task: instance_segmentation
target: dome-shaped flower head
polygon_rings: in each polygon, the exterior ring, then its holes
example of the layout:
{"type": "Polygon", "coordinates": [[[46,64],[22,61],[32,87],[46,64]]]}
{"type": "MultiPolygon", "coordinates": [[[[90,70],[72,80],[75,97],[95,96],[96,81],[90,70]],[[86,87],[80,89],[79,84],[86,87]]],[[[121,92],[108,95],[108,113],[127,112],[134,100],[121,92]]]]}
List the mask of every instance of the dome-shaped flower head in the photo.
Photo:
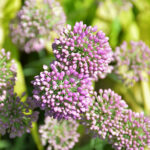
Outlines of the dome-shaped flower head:
{"type": "Polygon", "coordinates": [[[41,126],[40,125],[39,132],[41,135],[42,144],[45,146],[48,142],[48,145],[47,150],[55,149],[56,150],[67,150],[72,149],[76,142],[78,142],[79,134],[77,133],[78,123],[73,120],[65,120],[59,121],[48,116],[45,120],[45,124],[41,126]]]}
{"type": "Polygon", "coordinates": [[[150,145],[150,118],[144,116],[144,113],[136,113],[131,111],[128,107],[124,100],[122,100],[120,96],[109,89],[104,91],[101,88],[99,91],[99,96],[96,92],[92,95],[96,98],[89,110],[89,112],[86,112],[86,118],[84,122],[83,123],[89,127],[90,131],[100,138],[108,140],[113,146],[116,150],[120,150],[124,149],[129,150],[144,150],[144,147],[150,145]]]}
{"type": "Polygon", "coordinates": [[[0,52],[0,102],[5,100],[6,94],[7,94],[7,90],[12,88],[13,87],[15,83],[16,73],[16,69],[15,64],[13,60],[11,60],[10,56],[10,52],[5,52],[5,51],[3,48],[0,52]]]}
{"type": "Polygon", "coordinates": [[[16,23],[12,23],[10,27],[11,31],[11,33],[12,41],[19,46],[19,48],[23,50],[27,53],[29,53],[33,51],[39,51],[43,49],[49,40],[51,36],[50,32],[53,31],[60,32],[61,29],[65,23],[66,19],[65,15],[62,8],[59,4],[59,3],[54,0],[43,0],[39,2],[36,0],[26,0],[25,2],[25,6],[22,7],[18,14],[16,23]]]}
{"type": "Polygon", "coordinates": [[[26,102],[21,102],[21,97],[19,97],[12,91],[14,90],[13,88],[9,90],[5,99],[5,101],[1,102],[0,103],[0,134],[3,135],[7,133],[9,134],[10,138],[14,138],[17,136],[21,137],[23,133],[31,131],[30,130],[32,121],[36,121],[38,116],[38,112],[35,111],[31,113],[31,109],[32,111],[34,108],[33,100],[30,98],[28,98],[26,102]]]}
{"type": "Polygon", "coordinates": [[[50,65],[50,69],[48,66],[44,66],[44,71],[34,78],[35,79],[32,83],[34,87],[33,94],[33,96],[38,105],[41,109],[45,110],[46,114],[47,115],[55,117],[53,118],[62,119],[68,119],[70,118],[79,119],[82,117],[79,115],[87,111],[89,107],[92,103],[92,98],[91,100],[90,93],[91,93],[93,89],[91,79],[87,78],[87,76],[83,74],[80,74],[73,70],[56,61],[50,65]]]}
{"type": "Polygon", "coordinates": [[[107,139],[112,140],[113,136],[114,136],[118,134],[118,120],[120,115],[119,115],[125,108],[126,110],[127,104],[121,98],[121,96],[120,96],[110,89],[106,90],[99,89],[99,93],[98,95],[95,91],[93,95],[95,99],[92,106],[90,108],[88,112],[86,112],[86,121],[82,123],[86,123],[86,124],[93,133],[103,139],[107,139]]]}
{"type": "Polygon", "coordinates": [[[150,74],[150,48],[143,42],[142,41],[136,42],[131,41],[130,44],[127,44],[127,42],[123,42],[123,44],[119,47],[116,48],[115,55],[115,59],[117,63],[116,65],[116,69],[115,70],[118,75],[124,80],[125,84],[130,85],[132,85],[136,82],[140,80],[145,80],[145,73],[146,73],[150,74]]]}
{"type": "Polygon", "coordinates": [[[118,150],[126,149],[127,150],[144,150],[147,145],[149,149],[150,147],[150,118],[146,117],[143,112],[139,113],[132,112],[132,110],[126,109],[120,116],[120,126],[118,126],[119,130],[117,137],[115,139],[115,143],[114,141],[113,147],[118,150]]]}
{"type": "Polygon", "coordinates": [[[112,51],[108,42],[108,39],[102,31],[97,32],[97,28],[95,27],[87,26],[81,22],[77,22],[73,28],[73,30],[69,24],[61,33],[59,39],[56,39],[52,47],[53,47],[53,51],[55,55],[57,60],[62,63],[63,63],[68,66],[72,66],[72,68],[76,70],[80,73],[84,73],[85,74],[90,76],[88,77],[93,77],[97,79],[99,77],[97,76],[103,77],[104,75],[112,70],[112,67],[109,66],[109,64],[112,60],[112,51]]]}

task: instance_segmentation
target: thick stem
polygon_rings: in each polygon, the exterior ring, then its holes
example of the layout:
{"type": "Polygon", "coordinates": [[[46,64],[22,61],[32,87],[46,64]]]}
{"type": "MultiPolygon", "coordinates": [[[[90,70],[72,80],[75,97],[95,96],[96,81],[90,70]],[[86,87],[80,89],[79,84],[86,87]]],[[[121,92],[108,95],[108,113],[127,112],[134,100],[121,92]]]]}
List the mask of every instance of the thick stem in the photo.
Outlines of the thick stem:
{"type": "MultiPolygon", "coordinates": [[[[141,81],[141,85],[143,97],[144,109],[147,114],[150,114],[150,89],[149,82],[147,81],[141,81]]],[[[144,72],[144,78],[145,76],[148,80],[148,75],[145,73],[144,72]]]]}
{"type": "Polygon", "coordinates": [[[32,123],[31,133],[35,143],[36,143],[36,145],[38,149],[39,150],[44,150],[44,149],[41,143],[40,137],[38,133],[37,123],[35,122],[32,123]]]}
{"type": "Polygon", "coordinates": [[[114,88],[116,88],[116,92],[118,88],[119,90],[124,96],[125,100],[132,110],[136,112],[142,112],[143,110],[140,106],[136,101],[134,95],[130,89],[126,87],[121,84],[119,84],[114,88]]]}
{"type": "Polygon", "coordinates": [[[95,81],[92,81],[92,85],[95,90],[95,81]]]}

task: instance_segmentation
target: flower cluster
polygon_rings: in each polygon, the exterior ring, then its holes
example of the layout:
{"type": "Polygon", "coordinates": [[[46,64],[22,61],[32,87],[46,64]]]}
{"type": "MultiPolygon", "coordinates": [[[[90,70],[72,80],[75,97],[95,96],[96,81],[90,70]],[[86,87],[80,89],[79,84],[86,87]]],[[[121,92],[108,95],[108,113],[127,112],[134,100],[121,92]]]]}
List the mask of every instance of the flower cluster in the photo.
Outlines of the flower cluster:
{"type": "Polygon", "coordinates": [[[88,110],[89,107],[92,103],[92,99],[90,95],[93,89],[91,79],[86,76],[87,75],[81,74],[80,74],[74,70],[67,67],[60,63],[56,61],[55,61],[50,65],[50,69],[48,66],[44,66],[44,71],[39,74],[41,75],[35,76],[35,80],[32,83],[34,87],[33,94],[34,100],[37,102],[38,106],[46,112],[46,115],[53,116],[54,118],[61,119],[67,119],[71,118],[76,119],[80,119],[81,117],[80,115],[88,110]]]}
{"type": "Polygon", "coordinates": [[[86,125],[88,125],[90,129],[91,130],[97,134],[98,134],[99,137],[103,139],[109,139],[114,138],[112,137],[118,133],[117,125],[118,127],[118,117],[127,106],[127,104],[121,98],[121,96],[120,96],[110,89],[102,91],[104,90],[100,89],[99,92],[99,96],[96,91],[95,93],[94,91],[94,95],[93,95],[95,99],[92,106],[86,114],[86,121],[87,119],[86,125]]]}
{"type": "Polygon", "coordinates": [[[26,0],[25,2],[25,6],[19,11],[16,23],[12,23],[10,27],[11,31],[11,33],[12,41],[16,44],[23,50],[27,53],[29,53],[33,51],[38,51],[42,50],[45,46],[45,45],[50,38],[50,33],[51,31],[55,31],[60,32],[61,29],[65,23],[66,19],[65,15],[62,8],[59,4],[59,3],[54,0],[42,0],[39,4],[37,0],[26,0]]]}
{"type": "Polygon", "coordinates": [[[31,98],[28,98],[26,102],[21,102],[21,98],[16,95],[13,91],[15,89],[11,88],[13,89],[8,90],[8,92],[6,96],[5,101],[1,102],[0,103],[0,134],[4,135],[6,132],[9,133],[10,138],[14,138],[17,136],[23,136],[21,135],[25,132],[29,132],[32,124],[31,125],[32,121],[36,121],[38,116],[38,112],[35,111],[33,112],[30,111],[34,109],[34,103],[32,106],[31,103],[33,103],[33,102],[31,98]]]}
{"type": "Polygon", "coordinates": [[[73,28],[72,30],[71,27],[72,26],[68,25],[67,24],[67,28],[64,28],[63,32],[61,32],[59,39],[56,39],[52,47],[53,47],[53,51],[56,57],[57,61],[63,63],[67,66],[71,66],[72,68],[80,73],[84,73],[90,77],[94,77],[96,79],[99,77],[97,76],[104,77],[107,73],[111,72],[112,68],[109,64],[112,60],[112,51],[108,42],[108,39],[102,31],[97,32],[96,33],[97,29],[96,27],[87,26],[81,22],[77,22],[73,28]]]}
{"type": "Polygon", "coordinates": [[[128,150],[134,149],[138,149],[143,150],[146,145],[150,146],[150,118],[145,117],[143,113],[136,113],[131,111],[128,107],[124,100],[122,100],[120,96],[109,89],[103,91],[101,88],[99,91],[99,95],[95,92],[93,96],[95,97],[95,101],[94,101],[93,105],[86,114],[86,121],[82,123],[87,125],[90,129],[93,132],[99,137],[103,139],[107,139],[113,146],[114,148],[118,150],[122,150],[124,148],[128,150]]]}
{"type": "Polygon", "coordinates": [[[150,149],[150,118],[146,117],[143,112],[139,113],[132,112],[132,110],[127,109],[120,115],[119,122],[120,125],[118,127],[119,131],[116,138],[115,137],[115,142],[113,143],[113,147],[119,150],[125,148],[128,150],[134,149],[136,150],[141,149],[139,150],[144,150],[147,145],[150,149]]]}
{"type": "Polygon", "coordinates": [[[73,120],[67,120],[59,121],[50,117],[46,117],[44,126],[43,124],[41,127],[40,125],[39,132],[41,135],[42,144],[45,145],[46,145],[48,141],[48,145],[47,150],[51,150],[52,148],[56,150],[67,150],[72,149],[76,142],[78,142],[79,134],[77,133],[78,123],[73,120]]]}
{"type": "Polygon", "coordinates": [[[117,63],[116,66],[116,70],[115,70],[118,75],[124,80],[125,84],[129,85],[133,85],[136,82],[140,80],[146,80],[144,72],[150,74],[150,59],[149,61],[150,55],[150,48],[143,42],[142,41],[136,42],[131,41],[130,44],[128,44],[125,42],[119,47],[117,47],[114,56],[115,54],[115,59],[117,63]]]}
{"type": "Polygon", "coordinates": [[[5,52],[5,51],[3,48],[0,52],[0,103],[5,100],[7,94],[7,90],[12,88],[13,87],[15,83],[16,73],[16,68],[15,64],[13,60],[11,60],[10,56],[10,52],[5,52]]]}
{"type": "MultiPolygon", "coordinates": [[[[99,77],[103,77],[109,72],[111,72],[112,68],[109,64],[113,59],[113,54],[108,42],[108,39],[102,31],[96,32],[97,31],[96,27],[87,26],[81,22],[77,22],[72,30],[70,24],[63,31],[58,39],[56,39],[52,46],[56,59],[49,67],[45,65],[43,67],[44,71],[37,75],[32,82],[34,87],[33,94],[33,99],[37,106],[44,110],[47,117],[45,121],[45,125],[40,128],[40,132],[43,140],[43,145],[46,145],[47,141],[50,145],[48,149],[54,148],[55,149],[69,149],[75,144],[69,144],[72,146],[68,148],[68,135],[63,134],[71,131],[69,125],[67,132],[64,127],[67,126],[67,120],[73,122],[70,120],[75,119],[79,120],[83,123],[99,138],[106,139],[112,144],[114,148],[118,150],[127,149],[127,150],[138,149],[143,150],[144,146],[150,145],[150,120],[142,113],[135,113],[131,111],[125,101],[120,96],[110,89],[106,90],[100,89],[98,95],[93,89],[91,80],[95,80],[99,77]],[[67,139],[63,138],[67,137],[67,139]]],[[[128,50],[126,43],[116,49],[115,56],[114,56],[117,62],[116,68],[118,75],[122,69],[125,69],[126,78],[127,82],[134,79],[136,81],[143,79],[143,70],[144,68],[146,73],[149,73],[150,64],[148,60],[150,53],[149,48],[142,42],[131,42],[131,49],[128,50]],[[143,58],[145,62],[141,62],[143,58]],[[139,76],[136,79],[135,76],[139,76]]]]}

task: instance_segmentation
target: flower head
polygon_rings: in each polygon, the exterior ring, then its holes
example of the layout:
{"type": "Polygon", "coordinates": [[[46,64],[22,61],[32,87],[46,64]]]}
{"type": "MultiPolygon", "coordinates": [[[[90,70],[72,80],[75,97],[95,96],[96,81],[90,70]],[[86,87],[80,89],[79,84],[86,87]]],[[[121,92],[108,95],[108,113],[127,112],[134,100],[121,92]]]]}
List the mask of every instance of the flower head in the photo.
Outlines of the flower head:
{"type": "Polygon", "coordinates": [[[116,48],[115,55],[115,60],[117,61],[116,68],[116,73],[124,80],[127,85],[132,85],[136,82],[140,80],[145,80],[145,73],[146,73],[150,74],[150,48],[143,42],[142,41],[136,42],[131,41],[130,44],[127,44],[127,42],[123,42],[123,44],[119,47],[116,48]]]}
{"type": "Polygon", "coordinates": [[[82,117],[79,115],[87,111],[89,107],[92,103],[92,100],[90,96],[90,91],[91,93],[93,89],[91,80],[85,76],[87,75],[77,73],[75,70],[70,69],[62,64],[56,61],[50,65],[50,69],[49,67],[44,65],[44,71],[39,74],[41,75],[35,76],[35,80],[32,83],[34,87],[33,94],[33,96],[38,105],[41,109],[45,110],[46,114],[58,119],[69,119],[70,117],[75,119],[79,119],[82,117]]]}
{"type": "Polygon", "coordinates": [[[72,66],[72,68],[76,70],[80,73],[84,73],[85,74],[90,76],[88,77],[93,77],[97,79],[97,76],[103,77],[104,75],[112,70],[112,67],[109,66],[109,64],[112,60],[112,51],[109,45],[108,40],[108,39],[102,31],[96,32],[98,28],[89,26],[88,27],[82,22],[77,22],[73,28],[72,30],[70,25],[67,25],[67,28],[64,28],[63,32],[61,32],[59,39],[56,39],[52,47],[53,47],[53,51],[58,61],[65,64],[67,66],[72,66]]]}
{"type": "Polygon", "coordinates": [[[50,117],[46,117],[44,125],[40,126],[39,131],[41,135],[42,144],[45,145],[46,145],[48,141],[48,145],[47,150],[51,150],[53,147],[56,150],[67,150],[72,149],[76,142],[78,142],[79,134],[77,133],[78,123],[73,120],[67,120],[59,121],[50,117]]]}
{"type": "Polygon", "coordinates": [[[3,48],[0,52],[0,102],[5,100],[7,94],[7,90],[12,88],[14,86],[16,77],[16,68],[15,64],[13,60],[11,60],[10,56],[10,52],[5,52],[5,51],[3,48]]]}
{"type": "Polygon", "coordinates": [[[37,0],[27,0],[25,1],[25,5],[19,12],[17,18],[17,23],[12,23],[10,27],[11,29],[11,33],[12,41],[16,44],[23,50],[27,53],[29,53],[33,51],[39,51],[43,49],[48,41],[49,41],[51,35],[50,33],[51,31],[55,31],[60,32],[60,31],[66,20],[65,15],[62,8],[59,4],[59,3],[54,0],[43,0],[39,4],[37,0]]]}
{"type": "Polygon", "coordinates": [[[99,95],[95,92],[93,96],[94,96],[95,99],[92,106],[91,106],[89,110],[86,114],[86,121],[87,119],[86,125],[88,125],[91,131],[92,131],[97,134],[100,138],[105,139],[111,139],[113,136],[118,134],[118,128],[117,130],[118,125],[118,121],[119,115],[127,106],[127,104],[121,98],[121,96],[120,96],[110,89],[102,91],[104,90],[100,89],[99,91],[99,95]]]}
{"type": "Polygon", "coordinates": [[[128,150],[135,149],[144,150],[144,149],[147,145],[150,149],[150,118],[146,117],[143,112],[139,113],[136,113],[131,110],[128,109],[124,111],[120,116],[119,123],[120,121],[120,126],[118,126],[119,131],[118,134],[114,139],[113,147],[117,149],[118,150],[122,150],[120,149],[124,148],[128,150]]]}
{"type": "Polygon", "coordinates": [[[95,97],[95,100],[90,108],[88,112],[86,112],[86,118],[83,123],[89,127],[90,131],[100,138],[108,140],[113,146],[114,148],[118,150],[127,149],[127,150],[136,149],[144,150],[145,145],[146,146],[150,146],[150,118],[144,116],[144,113],[136,113],[129,109],[127,105],[123,99],[122,101],[121,96],[120,96],[109,89],[104,91],[100,88],[99,95],[95,92],[93,96],[95,97]]]}
{"type": "Polygon", "coordinates": [[[13,89],[8,90],[7,97],[6,95],[5,101],[1,102],[0,103],[0,134],[4,135],[4,134],[8,133],[10,137],[10,138],[14,138],[17,136],[22,136],[23,133],[31,131],[30,130],[32,121],[36,121],[38,116],[38,112],[32,112],[30,111],[34,109],[34,107],[30,107],[35,105],[31,105],[32,101],[31,98],[28,98],[26,102],[22,102],[20,97],[19,97],[12,91],[15,89],[11,88],[13,89]]]}

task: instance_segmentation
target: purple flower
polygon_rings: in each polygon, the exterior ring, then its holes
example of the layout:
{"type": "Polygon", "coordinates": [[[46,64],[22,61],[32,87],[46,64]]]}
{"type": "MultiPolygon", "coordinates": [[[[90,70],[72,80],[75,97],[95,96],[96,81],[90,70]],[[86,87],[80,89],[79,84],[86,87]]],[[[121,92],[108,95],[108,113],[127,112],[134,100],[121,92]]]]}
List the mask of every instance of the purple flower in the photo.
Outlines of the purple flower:
{"type": "Polygon", "coordinates": [[[4,135],[4,134],[8,133],[10,137],[10,138],[14,138],[17,136],[21,137],[23,133],[31,131],[30,130],[32,121],[36,121],[38,116],[38,112],[35,111],[31,113],[31,111],[35,108],[31,107],[35,104],[32,105],[30,104],[34,102],[33,101],[31,98],[28,98],[26,102],[22,102],[20,97],[19,97],[12,91],[15,89],[11,88],[13,89],[8,90],[8,92],[6,96],[5,101],[1,102],[0,103],[0,134],[4,135]]]}
{"type": "Polygon", "coordinates": [[[92,106],[90,108],[88,112],[86,112],[86,125],[89,126],[90,130],[98,135],[100,138],[105,139],[110,139],[114,136],[118,134],[118,128],[117,130],[118,122],[118,116],[121,116],[119,115],[127,106],[127,104],[121,98],[121,96],[120,96],[110,89],[102,91],[104,90],[100,89],[99,91],[99,95],[98,96],[96,92],[94,92],[93,96],[95,99],[92,106]]]}
{"type": "Polygon", "coordinates": [[[42,144],[45,146],[48,142],[48,145],[47,150],[55,149],[56,150],[67,150],[72,149],[76,142],[78,142],[78,139],[80,135],[77,133],[78,123],[73,120],[65,120],[59,121],[50,117],[46,117],[44,126],[43,124],[41,127],[40,125],[39,132],[41,135],[42,144]]]}
{"type": "Polygon", "coordinates": [[[115,149],[120,150],[124,149],[131,150],[135,149],[144,150],[145,145],[146,146],[150,146],[150,118],[144,116],[144,113],[136,113],[131,111],[128,107],[124,100],[122,100],[121,96],[120,96],[109,89],[104,91],[100,88],[98,96],[96,92],[93,95],[94,98],[95,96],[95,100],[90,108],[88,112],[86,112],[86,119],[83,120],[83,123],[87,126],[88,126],[89,130],[94,133],[94,135],[98,136],[99,138],[108,140],[113,146],[115,149]]]}
{"type": "Polygon", "coordinates": [[[5,100],[7,94],[7,90],[12,88],[15,84],[16,76],[16,67],[13,59],[12,61],[10,57],[10,52],[5,52],[5,51],[3,48],[0,52],[0,104],[1,106],[1,102],[5,100]]]}
{"type": "Polygon", "coordinates": [[[150,147],[150,118],[145,116],[143,112],[139,113],[136,113],[131,110],[127,109],[120,115],[119,119],[119,123],[117,127],[119,130],[118,134],[114,139],[113,147],[117,149],[118,150],[120,150],[124,148],[128,150],[132,150],[130,149],[137,150],[144,150],[147,145],[149,149],[150,147]]]}
{"type": "Polygon", "coordinates": [[[140,80],[145,80],[148,78],[145,78],[144,73],[146,73],[150,74],[150,48],[143,42],[142,41],[136,42],[131,41],[130,44],[127,44],[127,42],[123,42],[123,44],[119,47],[116,48],[115,55],[115,59],[117,63],[116,65],[115,72],[124,80],[125,84],[129,85],[133,85],[136,82],[140,80]]]}
{"type": "Polygon", "coordinates": [[[67,24],[67,28],[64,28],[63,32],[61,32],[59,39],[56,39],[52,47],[53,47],[53,51],[56,57],[57,61],[58,61],[65,64],[66,66],[70,66],[74,69],[78,71],[79,73],[83,73],[89,76],[89,77],[93,77],[97,80],[98,76],[103,77],[109,72],[111,72],[112,68],[109,64],[112,60],[112,51],[108,42],[108,39],[102,31],[96,32],[98,28],[89,26],[88,27],[82,22],[77,22],[73,28],[72,30],[71,27],[72,26],[68,25],[67,24]]]}
{"type": "Polygon", "coordinates": [[[49,67],[44,65],[44,71],[39,74],[41,75],[35,76],[33,83],[32,81],[32,83],[34,87],[33,94],[34,99],[35,101],[41,109],[45,110],[46,115],[51,116],[58,119],[67,119],[71,118],[75,119],[79,119],[81,118],[81,114],[86,112],[91,104],[92,104],[92,99],[90,95],[93,89],[91,79],[87,78],[87,76],[83,74],[80,74],[74,70],[67,67],[60,63],[56,61],[50,65],[50,69],[49,67]]]}
{"type": "Polygon", "coordinates": [[[10,27],[11,31],[11,35],[13,43],[17,44],[18,47],[28,53],[35,51],[39,51],[43,49],[48,41],[49,41],[51,36],[50,32],[53,31],[60,32],[60,31],[65,23],[66,22],[66,18],[62,8],[59,4],[59,3],[53,0],[44,0],[39,3],[35,0],[25,0],[25,4],[19,12],[17,17],[16,22],[12,23],[10,27]]]}

